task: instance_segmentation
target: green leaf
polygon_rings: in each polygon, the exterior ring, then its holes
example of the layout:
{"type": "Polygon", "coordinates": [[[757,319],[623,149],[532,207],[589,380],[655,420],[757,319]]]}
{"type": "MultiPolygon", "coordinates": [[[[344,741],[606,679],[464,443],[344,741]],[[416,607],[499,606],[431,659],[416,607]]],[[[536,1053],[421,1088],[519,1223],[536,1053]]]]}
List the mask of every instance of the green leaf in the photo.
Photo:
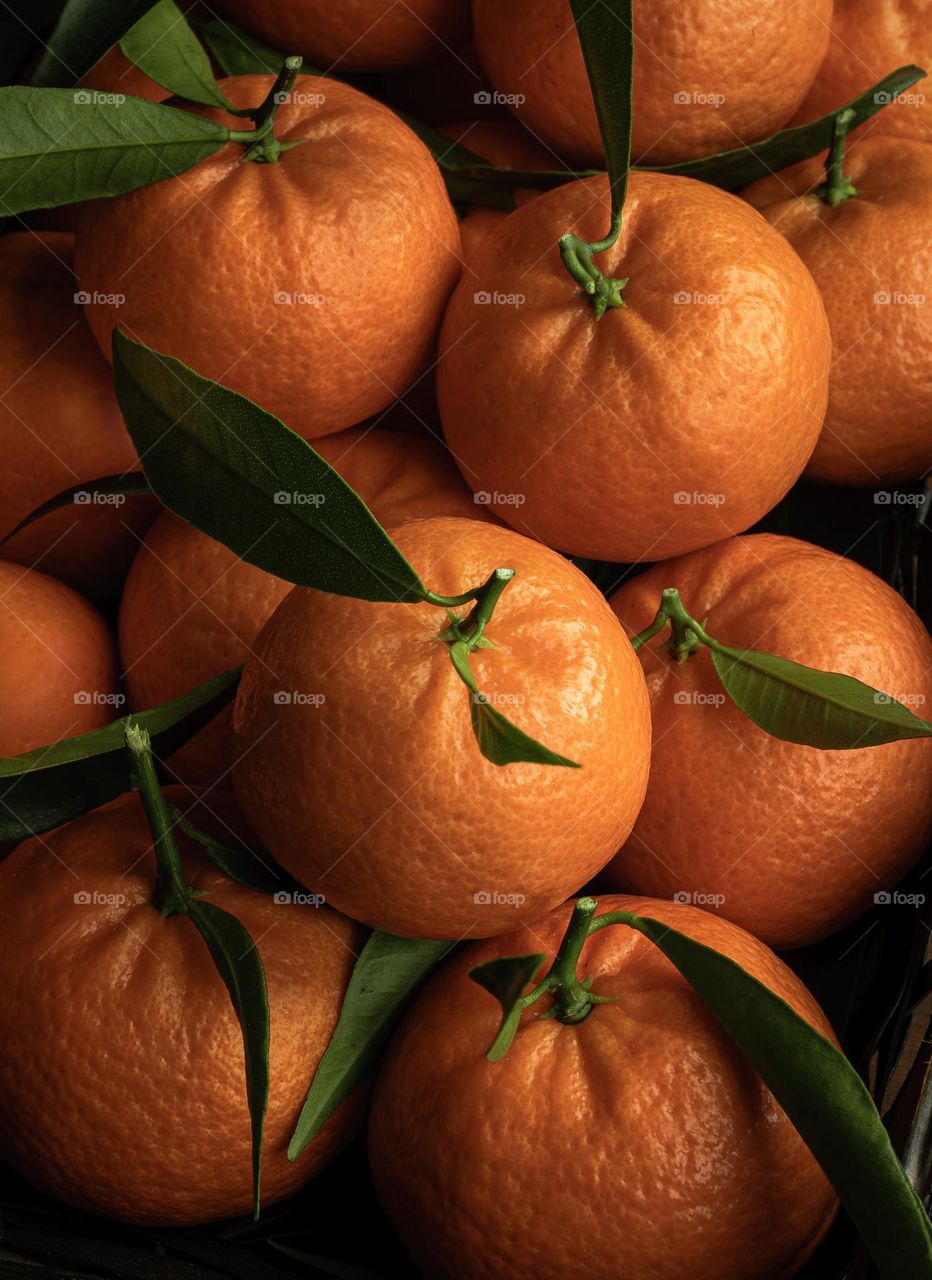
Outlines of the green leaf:
{"type": "MultiPolygon", "coordinates": [[[[277,75],[284,62],[286,54],[259,40],[234,24],[219,19],[212,19],[207,21],[196,21],[195,25],[225,75],[269,74],[277,75]]],[[[302,65],[302,74],[312,75],[317,73],[305,61],[302,65]]]]}
{"type": "Polygon", "coordinates": [[[97,63],[152,6],[155,0],[67,0],[32,76],[32,85],[67,87],[73,85],[97,63]]]}
{"type": "Polygon", "coordinates": [[[216,83],[207,54],[174,0],[159,0],[130,30],[120,43],[124,55],[153,80],[173,94],[192,102],[228,109],[230,105],[216,83]]]}
{"type": "Polygon", "coordinates": [[[202,845],[212,861],[230,879],[252,890],[269,895],[287,894],[289,900],[292,894],[306,892],[300,884],[266,854],[262,853],[239,841],[221,839],[196,827],[177,807],[172,806],[173,820],[180,830],[202,845]]]}
{"type": "Polygon", "coordinates": [[[128,429],[155,493],[168,508],[251,563],[288,581],[340,595],[372,600],[417,601],[425,592],[421,580],[360,498],[311,446],[271,414],[240,394],[202,377],[180,361],[154,351],[114,331],[113,358],[117,397],[128,429]]]}
{"type": "Polygon", "coordinates": [[[0,758],[0,842],[17,841],[48,830],[105,803],[126,791],[130,784],[128,762],[124,747],[125,733],[131,722],[149,731],[157,755],[164,759],[207,724],[233,697],[240,672],[239,667],[221,675],[174,700],[150,711],[131,713],[95,731],[10,758],[0,758]]]}
{"type": "Polygon", "coordinates": [[[56,510],[71,506],[82,507],[95,504],[96,500],[119,496],[133,497],[138,496],[151,496],[152,492],[144,475],[136,471],[117,475],[108,476],[78,484],[65,489],[37,507],[0,540],[0,546],[11,540],[26,528],[56,510]]]}
{"type": "Polygon", "coordinates": [[[270,1019],[266,979],[261,957],[248,931],[236,918],[204,899],[195,899],[188,903],[188,916],[204,938],[219,973],[228,989],[233,1007],[242,1030],[245,1061],[246,1089],[251,1122],[252,1144],[254,1215],[258,1219],[260,1206],[262,1140],[269,1093],[269,1061],[270,1019]]]}
{"type": "Polygon", "coordinates": [[[595,104],[610,182],[612,212],[617,216],[624,204],[630,167],[634,47],[632,0],[602,0],[594,4],[589,0],[570,0],[595,104]]]}
{"type": "Polygon", "coordinates": [[[470,712],[473,731],[483,756],[499,766],[521,761],[549,765],[580,768],[579,764],[552,751],[520,729],[490,705],[485,695],[480,692],[469,663],[469,649],[465,642],[457,641],[450,645],[450,656],[454,667],[469,691],[470,712]]]}
{"type": "Polygon", "coordinates": [[[905,65],[888,75],[850,102],[809,123],[782,130],[757,143],[706,157],[677,164],[654,168],[654,172],[697,178],[730,191],[739,191],[758,178],[766,176],[827,150],[831,141],[834,117],[847,106],[855,113],[850,130],[865,122],[925,75],[926,71],[914,65],[905,65]]]}
{"type": "Polygon", "coordinates": [[[521,1003],[526,987],[532,983],[541,965],[546,959],[545,954],[530,954],[516,957],[499,957],[469,970],[469,977],[498,1000],[502,1008],[502,1019],[495,1037],[487,1055],[488,1061],[498,1061],[503,1057],[513,1040],[519,1024],[522,1011],[521,1003]]]}
{"type": "Polygon", "coordinates": [[[117,94],[102,94],[90,89],[39,89],[21,86],[0,87],[0,118],[3,122],[0,145],[0,214],[11,215],[36,209],[118,195],[183,172],[220,149],[228,141],[229,131],[217,123],[171,107],[117,94]]]}
{"type": "Polygon", "coordinates": [[[889,694],[883,693],[850,676],[813,669],[769,653],[728,648],[716,643],[712,649],[712,662],[726,690],[740,710],[772,736],[795,743],[825,749],[843,750],[875,746],[902,739],[932,737],[932,727],[889,694]]]}
{"type": "Polygon", "coordinates": [[[649,938],[685,977],[758,1072],[826,1173],[859,1231],[884,1280],[915,1280],[932,1275],[932,1227],[920,1201],[904,1174],[869,1093],[846,1057],[784,1002],[733,961],[655,919],[616,910],[598,918],[628,924],[649,938]]]}
{"type": "Polygon", "coordinates": [[[318,1066],[288,1150],[289,1160],[295,1160],[321,1129],[328,1118],[374,1067],[384,1043],[417,989],[455,945],[444,940],[412,939],[376,931],[369,937],[355,965],[334,1035],[318,1066]]]}

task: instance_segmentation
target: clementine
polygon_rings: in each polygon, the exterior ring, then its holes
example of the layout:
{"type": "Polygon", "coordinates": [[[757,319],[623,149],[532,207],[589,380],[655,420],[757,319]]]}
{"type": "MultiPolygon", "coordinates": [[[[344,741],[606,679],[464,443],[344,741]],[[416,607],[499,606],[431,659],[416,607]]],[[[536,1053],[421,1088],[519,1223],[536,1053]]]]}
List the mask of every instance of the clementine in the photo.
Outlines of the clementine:
{"type": "MultiPolygon", "coordinates": [[[[835,1216],[835,1196],[815,1160],[772,1095],[684,978],[649,940],[624,926],[604,928],[585,942],[579,973],[593,975],[592,992],[615,1000],[596,1004],[583,1021],[571,1026],[527,1008],[504,1060],[491,1064],[482,1058],[499,1020],[494,1000],[467,977],[471,968],[500,956],[556,952],[570,913],[569,903],[507,937],[472,944],[433,977],[416,999],[392,1040],[377,1083],[369,1127],[370,1164],[382,1206],[424,1275],[438,1280],[554,1280],[583,1275],[589,1280],[646,1275],[658,1280],[790,1280],[813,1251],[835,1216]],[[573,1230],[541,1229],[555,1215],[573,1230]]],[[[734,959],[830,1040],[835,1039],[823,1012],[801,982],[765,945],[735,926],[689,906],[638,898],[605,897],[599,906],[652,916],[734,959]]]]}
{"type": "Polygon", "coordinates": [[[244,814],[270,852],[302,882],[320,891],[339,909],[380,929],[404,935],[453,938],[498,934],[549,909],[603,866],[629,829],[643,798],[649,750],[649,718],[641,673],[623,633],[590,581],[555,553],[500,527],[451,517],[409,522],[395,532],[402,551],[434,591],[456,595],[485,580],[496,566],[514,568],[516,576],[499,603],[485,635],[492,647],[475,649],[472,668],[490,706],[580,768],[524,762],[498,765],[482,756],[471,727],[470,695],[453,668],[443,634],[449,624],[445,612],[427,604],[370,603],[295,588],[279,606],[255,644],[235,701],[233,724],[238,754],[233,776],[244,814]]]}
{"type": "MultiPolygon", "coordinates": [[[[634,6],[635,47],[632,148],[635,159],[653,166],[674,163],[758,141],[784,125],[809,89],[828,45],[833,0],[765,0],[764,4],[743,0],[694,0],[687,8],[670,0],[656,0],[634,6]]],[[[587,165],[603,164],[603,151],[595,110],[568,0],[473,0],[475,36],[480,58],[490,79],[520,120],[566,159],[587,165]]]]}
{"type": "MultiPolygon", "coordinates": [[[[629,840],[605,873],[611,886],[667,897],[683,892],[780,948],[798,947],[822,939],[863,912],[877,893],[891,888],[920,855],[932,834],[932,752],[925,740],[900,741],[861,750],[822,750],[776,739],[742,714],[724,693],[706,647],[675,663],[657,638],[639,650],[651,697],[654,745],[647,797],[629,840]]],[[[689,613],[721,644],[770,652],[811,667],[849,674],[926,715],[932,702],[932,641],[917,616],[891,588],[857,563],[796,539],[763,534],[736,538],[655,567],[622,587],[610,601],[628,631],[639,632],[653,620],[663,587],[676,586],[689,613]]]]}
{"type": "Polygon", "coordinates": [[[819,291],[795,252],[738,198],[691,179],[632,172],[620,239],[596,261],[607,277],[627,277],[623,305],[598,318],[562,265],[557,239],[569,230],[594,242],[609,223],[607,178],[568,183],[509,215],[506,224],[478,248],[449,305],[441,336],[438,395],[446,439],[470,487],[492,494],[492,509],[522,532],[572,554],[616,561],[665,558],[742,531],[770,510],[799,476],[817,440],[827,397],[830,336],[819,291]]]}
{"type": "MultiPolygon", "coordinates": [[[[829,46],[813,82],[791,123],[804,123],[844,106],[899,66],[912,63],[928,69],[932,63],[932,28],[927,0],[834,0],[829,46]]],[[[925,84],[907,90],[870,120],[864,131],[872,135],[894,135],[932,141],[932,99],[925,84]]]]}
{"type": "Polygon", "coordinates": [[[284,52],[305,54],[325,72],[375,71],[407,68],[438,58],[452,45],[464,39],[469,29],[469,0],[375,0],[343,0],[338,6],[319,0],[224,0],[219,6],[230,18],[284,52]]]}
{"type": "MultiPolygon", "coordinates": [[[[0,238],[0,449],[4,462],[0,477],[0,537],[10,533],[26,516],[60,492],[101,476],[126,472],[138,466],[135,451],[123,423],[112,387],[112,376],[87,327],[72,270],[73,237],[62,233],[13,232],[0,238]]],[[[154,515],[157,503],[136,498],[123,504],[78,502],[43,517],[2,547],[5,558],[36,566],[96,598],[113,592],[121,582],[142,533],[154,515]]]]}
{"type": "MultiPolygon", "coordinates": [[[[186,174],[84,208],[76,256],[81,287],[92,296],[87,315],[102,349],[109,354],[114,326],[252,398],[308,438],[355,424],[386,406],[419,375],[431,357],[443,308],[460,269],[457,222],[438,171],[427,149],[394,113],[342,82],[302,77],[278,108],[275,137],[288,147],[276,163],[245,163],[242,145],[233,142],[186,174]]],[[[273,87],[270,77],[246,76],[219,81],[222,90],[237,107],[257,107],[273,87]]],[[[235,129],[243,124],[222,112],[196,109],[235,129]]]]}
{"type": "Polygon", "coordinates": [[[53,578],[8,561],[0,560],[0,652],[4,653],[0,673],[0,756],[9,757],[98,728],[117,717],[122,699],[119,695],[115,646],[111,632],[98,612],[81,596],[53,578]]]}
{"type": "MultiPolygon", "coordinates": [[[[245,1083],[242,1035],[227,991],[199,932],[181,914],[163,918],[152,902],[156,865],[147,821],[138,798],[128,794],[106,807],[20,845],[0,867],[0,902],[9,957],[0,1002],[0,1144],[4,1156],[29,1182],[77,1207],[139,1224],[190,1224],[246,1212],[252,1206],[251,1135],[245,1083]]],[[[199,845],[179,833],[188,878],[215,905],[239,919],[260,949],[268,987],[271,1018],[269,1103],[263,1147],[263,1201],[272,1204],[308,1181],[348,1141],[358,1119],[360,1098],[347,1099],[298,1162],[289,1163],[285,1151],[315,1068],[332,1035],[361,937],[359,927],[326,906],[282,903],[229,881],[209,862],[199,845]]],[[[171,795],[200,827],[219,835],[234,817],[216,794],[210,803],[223,822],[178,789],[171,795]]]]}
{"type": "MultiPolygon", "coordinates": [[[[292,585],[239,559],[233,552],[167,511],[153,525],[133,562],[122,597],[119,625],[121,658],[131,705],[137,711],[160,705],[248,659],[261,628],[292,585]]],[[[485,517],[486,508],[475,504],[448,455],[435,441],[359,427],[315,442],[316,449],[356,490],[384,525],[394,526],[407,519],[438,515],[485,517]]],[[[225,710],[174,755],[170,764],[176,775],[190,783],[208,784],[229,773],[233,762],[230,709],[225,710]]]]}
{"type": "Polygon", "coordinates": [[[818,283],[827,312],[834,346],[827,410],[822,432],[806,472],[813,479],[839,484],[873,484],[918,478],[932,466],[932,240],[932,146],[906,137],[870,136],[859,139],[849,150],[843,170],[857,192],[834,206],[817,194],[822,173],[818,158],[753,183],[743,194],[795,248],[818,283]]]}

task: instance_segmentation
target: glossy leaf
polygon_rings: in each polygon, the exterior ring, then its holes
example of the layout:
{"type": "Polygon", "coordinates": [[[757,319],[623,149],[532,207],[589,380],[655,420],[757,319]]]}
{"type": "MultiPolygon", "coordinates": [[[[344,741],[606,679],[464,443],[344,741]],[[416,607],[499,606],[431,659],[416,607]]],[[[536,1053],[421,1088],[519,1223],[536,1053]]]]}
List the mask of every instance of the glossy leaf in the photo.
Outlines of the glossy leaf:
{"type": "MultiPolygon", "coordinates": [[[[286,58],[286,53],[275,49],[232,23],[217,19],[194,23],[216,61],[225,75],[269,74],[277,75],[286,58]]],[[[316,73],[305,61],[302,65],[302,74],[309,75],[316,73]]],[[[299,53],[295,50],[289,53],[299,53]]]]}
{"type": "Polygon", "coordinates": [[[202,897],[188,903],[188,916],[204,938],[217,969],[225,984],[242,1031],[245,1062],[246,1090],[251,1120],[254,1216],[258,1217],[260,1208],[262,1140],[269,1093],[269,1063],[270,1017],[266,979],[261,957],[247,929],[234,917],[202,897]]]}
{"type": "Polygon", "coordinates": [[[185,171],[222,147],[228,139],[228,131],[221,125],[175,108],[117,94],[102,94],[90,89],[41,89],[13,86],[0,89],[0,117],[4,124],[0,139],[0,214],[11,215],[31,210],[118,195],[185,171]]]}
{"type": "Polygon", "coordinates": [[[99,61],[152,6],[155,0],[66,0],[55,26],[45,46],[32,77],[33,85],[67,87],[73,85],[99,61]]]}
{"type": "Polygon", "coordinates": [[[845,1056],[770,990],[733,961],[659,921],[619,910],[596,918],[629,924],[650,939],[685,977],[763,1079],[828,1176],[866,1244],[884,1280],[914,1280],[932,1275],[932,1229],[921,1203],[904,1174],[869,1093],[845,1056]]]}
{"type": "Polygon", "coordinates": [[[739,191],[753,181],[826,151],[830,145],[834,118],[846,106],[855,112],[850,127],[851,131],[882,110],[927,73],[915,65],[906,65],[889,74],[856,98],[814,121],[780,131],[757,143],[698,159],[653,169],[657,172],[700,179],[730,191],[739,191]]]}
{"type": "Polygon", "coordinates": [[[416,601],[425,591],[418,576],[360,498],[314,449],[273,415],[236,392],[204,378],[178,360],[133,341],[117,330],[114,334],[113,350],[116,390],[123,416],[153,490],[168,508],[257,567],[298,585],[369,600],[416,601]]]}
{"type": "Polygon", "coordinates": [[[232,699],[239,676],[239,669],[231,670],[159,708],[124,716],[93,732],[13,757],[0,759],[0,842],[16,841],[43,832],[103,804],[128,790],[129,770],[124,746],[126,729],[131,722],[145,728],[151,736],[156,754],[164,759],[196,733],[232,699]]]}
{"type": "Polygon", "coordinates": [[[0,547],[8,542],[29,526],[57,510],[69,507],[80,509],[94,504],[94,498],[118,496],[132,497],[153,495],[144,475],[135,471],[118,475],[106,476],[69,487],[48,500],[35,509],[0,540],[0,547]]]}
{"type": "Polygon", "coordinates": [[[547,957],[543,954],[530,954],[516,957],[498,957],[470,970],[469,977],[497,999],[502,1009],[502,1017],[498,1030],[487,1055],[489,1061],[498,1061],[503,1057],[510,1045],[518,1028],[522,1011],[521,1001],[526,989],[533,981],[541,965],[547,957]]]}
{"type": "Polygon", "coordinates": [[[596,108],[610,182],[612,210],[615,215],[623,206],[626,194],[631,151],[632,99],[634,52],[632,0],[601,0],[594,4],[589,0],[570,0],[596,108]]]}
{"type": "Polygon", "coordinates": [[[289,1159],[295,1160],[320,1130],[328,1118],[365,1078],[374,1067],[384,1043],[417,989],[454,946],[450,941],[405,938],[375,930],[369,937],[356,963],[333,1037],[317,1069],[288,1150],[289,1159]]]}
{"type": "Polygon", "coordinates": [[[173,805],[173,818],[179,829],[202,845],[211,861],[230,879],[250,889],[267,895],[288,894],[304,891],[301,885],[263,851],[254,849],[243,842],[219,838],[198,828],[177,807],[173,805]]]}
{"type": "Polygon", "coordinates": [[[159,0],[130,30],[120,43],[124,55],[153,80],[173,94],[192,102],[223,108],[230,106],[216,83],[208,56],[184,15],[173,0],[159,0]]]}
{"type": "Polygon", "coordinates": [[[453,665],[469,692],[470,713],[473,731],[483,756],[499,766],[522,761],[548,765],[581,768],[579,764],[554,752],[527,734],[490,705],[485,695],[480,692],[469,663],[469,651],[465,642],[459,641],[450,645],[450,655],[453,665]]]}
{"type": "Polygon", "coordinates": [[[852,749],[875,746],[906,738],[932,737],[932,726],[890,695],[876,690],[849,675],[816,670],[769,653],[734,649],[716,644],[712,650],[712,660],[724,687],[739,709],[773,737],[822,749],[852,749]]]}

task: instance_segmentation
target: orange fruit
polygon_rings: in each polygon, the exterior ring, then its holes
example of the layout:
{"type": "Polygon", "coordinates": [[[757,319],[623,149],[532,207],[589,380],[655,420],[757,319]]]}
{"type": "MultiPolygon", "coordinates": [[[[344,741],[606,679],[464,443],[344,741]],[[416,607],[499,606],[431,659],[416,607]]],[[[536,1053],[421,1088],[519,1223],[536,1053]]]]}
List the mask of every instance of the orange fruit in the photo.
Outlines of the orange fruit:
{"type": "Polygon", "coordinates": [[[932,145],[900,137],[870,136],[858,140],[849,150],[843,170],[853,181],[858,193],[833,208],[813,192],[825,175],[818,157],[753,184],[742,194],[795,247],[821,289],[834,345],[828,406],[821,436],[806,470],[809,477],[830,483],[863,485],[917,478],[932,466],[932,307],[932,243],[928,234],[932,215],[932,145]]]}
{"type": "Polygon", "coordinates": [[[469,29],[469,0],[367,0],[344,0],[338,6],[319,0],[224,0],[219,7],[227,16],[287,54],[304,54],[322,71],[343,74],[352,71],[375,71],[405,68],[440,57],[450,46],[464,39],[469,29]]]}
{"type": "MultiPolygon", "coordinates": [[[[4,462],[0,475],[0,538],[10,532],[30,513],[59,493],[80,483],[137,468],[136,453],[125,429],[113,390],[111,370],[99,354],[84,318],[72,269],[73,237],[62,233],[13,232],[0,238],[0,449],[4,462]]],[[[141,534],[153,517],[156,503],[135,497],[123,503],[76,503],[45,516],[2,547],[3,557],[37,567],[94,596],[108,594],[121,582],[141,534]]]]}
{"type": "MultiPolygon", "coordinates": [[[[0,997],[0,1144],[4,1156],[30,1183],[80,1208],[138,1224],[190,1224],[246,1212],[251,1206],[251,1144],[241,1031],[226,988],[195,925],[178,914],[164,919],[152,904],[156,864],[144,811],[136,795],[125,795],[110,805],[20,845],[0,867],[0,903],[11,957],[0,997]]],[[[263,1147],[263,1203],[274,1203],[310,1180],[354,1132],[360,1100],[348,1099],[295,1164],[286,1159],[286,1148],[315,1070],[333,1032],[361,936],[355,924],[325,906],[282,903],[225,879],[193,841],[179,832],[188,880],[208,895],[208,901],[242,921],[260,950],[268,986],[271,1017],[269,1102],[263,1147]]],[[[215,793],[207,810],[178,789],[169,794],[201,828],[223,836],[232,816],[215,793]]]]}
{"type": "Polygon", "coordinates": [[[448,307],[441,336],[438,395],[446,439],[470,487],[493,494],[492,509],[520,531],[571,554],[615,561],[666,558],[742,531],[772,508],[799,476],[817,440],[826,401],[831,340],[822,302],[812,278],[794,251],[739,199],[701,182],[650,173],[632,173],[619,242],[594,260],[606,277],[628,277],[623,306],[598,318],[561,262],[557,239],[570,230],[590,242],[603,236],[609,221],[608,181],[602,177],[566,184],[511,214],[503,227],[477,249],[448,307]]]}
{"type": "MultiPolygon", "coordinates": [[[[86,207],[79,232],[76,257],[81,287],[94,296],[87,315],[103,351],[109,354],[114,326],[252,398],[308,438],[355,424],[386,406],[418,377],[431,358],[443,307],[460,270],[457,222],[439,173],[427,148],[394,113],[342,82],[303,77],[278,112],[275,133],[279,141],[304,143],[284,151],[278,164],[243,162],[244,148],[233,142],[186,174],[86,207]],[[114,294],[126,297],[118,307],[107,300],[114,294]]],[[[246,76],[219,81],[222,90],[237,107],[258,106],[273,85],[270,77],[246,76]]],[[[243,124],[222,112],[197,110],[235,129],[243,124]]]]}
{"type": "MultiPolygon", "coordinates": [[[[499,956],[556,952],[571,911],[568,904],[505,938],[474,943],[439,971],[421,991],[392,1040],[376,1086],[369,1126],[370,1165],[382,1206],[424,1275],[441,1280],[553,1280],[582,1275],[591,1280],[643,1275],[660,1280],[790,1280],[827,1231],[836,1210],[833,1190],[782,1109],[691,987],[652,943],[626,926],[606,927],[586,941],[578,973],[594,975],[592,990],[617,1001],[597,1004],[577,1026],[539,1017],[544,1001],[524,1012],[515,1040],[500,1063],[483,1059],[501,1017],[494,1000],[467,977],[470,968],[499,956]],[[573,1230],[541,1229],[555,1214],[573,1230]]],[[[801,982],[767,947],[737,927],[691,907],[639,898],[605,897],[600,911],[623,909],[658,919],[735,960],[829,1039],[835,1040],[824,1014],[801,982]]]]}
{"type": "MultiPolygon", "coordinates": [[[[164,703],[248,659],[263,624],[290,590],[292,585],[241,560],[233,552],[167,511],[153,524],[130,570],[122,597],[119,626],[121,656],[131,707],[141,711],[164,703]]],[[[438,515],[485,517],[485,508],[475,504],[448,455],[436,442],[373,429],[353,429],[315,442],[315,447],[363,498],[383,524],[392,526],[411,518],[438,515]]],[[[220,714],[172,757],[172,769],[186,782],[208,784],[229,773],[233,760],[229,711],[220,714]]]]}
{"type": "Polygon", "coordinates": [[[447,613],[428,604],[370,603],[296,588],[286,597],[260,634],[238,690],[233,719],[237,753],[233,779],[246,817],[270,852],[302,882],[323,892],[335,907],[380,929],[403,935],[456,938],[500,933],[549,909],[603,866],[632,824],[644,791],[650,739],[645,689],[631,649],[599,593],[581,573],[555,553],[500,527],[451,517],[409,522],[396,531],[396,542],[433,591],[452,596],[485,581],[496,566],[517,569],[485,633],[495,647],[476,649],[472,662],[478,685],[495,709],[581,769],[523,762],[497,765],[483,757],[471,729],[470,695],[455,672],[440,633],[447,627],[447,613]]]}
{"type": "MultiPolygon", "coordinates": [[[[748,0],[695,0],[687,9],[671,0],[636,5],[632,151],[635,159],[654,165],[674,163],[758,141],[783,126],[799,105],[814,78],[828,44],[833,0],[770,0],[753,4],[748,0]]],[[[604,163],[601,136],[568,0],[474,0],[475,39],[485,72],[520,120],[566,159],[593,166],[604,163]]]]}
{"type": "MultiPolygon", "coordinates": [[[[771,738],[728,699],[714,671],[710,651],[702,646],[681,665],[672,660],[659,637],[639,650],[651,697],[654,743],[647,797],[629,840],[605,873],[612,886],[665,897],[682,893],[750,930],[775,948],[799,947],[823,938],[864,912],[878,892],[891,889],[920,855],[932,834],[932,752],[925,740],[900,741],[865,749],[823,750],[771,738]]],[[[849,674],[928,717],[932,700],[932,641],[917,616],[891,588],[857,563],[793,538],[761,534],[731,540],[656,567],[623,586],[611,599],[612,607],[631,634],[647,627],[655,615],[663,587],[677,586],[686,609],[722,645],[763,650],[815,668],[849,674]]]]}
{"type": "MultiPolygon", "coordinates": [[[[520,170],[545,170],[561,167],[559,159],[538,143],[535,138],[514,119],[459,122],[439,125],[436,131],[466,147],[476,155],[497,167],[520,170]]],[[[507,212],[478,205],[469,206],[459,223],[464,256],[467,260],[477,244],[507,217],[507,212]]],[[[537,189],[520,187],[513,190],[515,204],[519,206],[538,197],[537,189]]]]}
{"type": "Polygon", "coordinates": [[[9,757],[98,728],[120,715],[115,645],[110,630],[94,607],[68,587],[47,575],[0,559],[0,650],[4,654],[0,672],[0,757],[9,757]]]}
{"type": "MultiPolygon", "coordinates": [[[[912,63],[926,69],[932,65],[932,28],[927,0],[834,0],[830,39],[824,60],[792,123],[805,123],[844,106],[898,67],[912,63]]],[[[932,100],[927,83],[921,81],[875,115],[864,128],[871,135],[891,134],[932,141],[932,100]]]]}

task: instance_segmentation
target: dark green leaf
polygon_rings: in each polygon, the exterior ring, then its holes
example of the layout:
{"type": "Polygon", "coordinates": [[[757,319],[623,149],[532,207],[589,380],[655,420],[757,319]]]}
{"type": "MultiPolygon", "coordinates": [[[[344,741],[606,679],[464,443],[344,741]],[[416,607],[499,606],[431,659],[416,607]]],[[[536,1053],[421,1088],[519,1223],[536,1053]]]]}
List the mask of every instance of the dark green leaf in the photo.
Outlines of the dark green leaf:
{"type": "Polygon", "coordinates": [[[269,1061],[270,1017],[265,973],[260,954],[246,928],[233,916],[202,898],[193,900],[188,905],[188,915],[205,940],[218,971],[228,989],[233,1007],[242,1030],[245,1061],[246,1090],[251,1121],[253,1174],[254,1216],[258,1218],[260,1205],[262,1140],[269,1093],[269,1061]]]}
{"type": "Polygon", "coordinates": [[[120,475],[108,476],[78,484],[62,491],[35,509],[0,540],[0,546],[11,540],[24,529],[51,513],[65,507],[95,505],[95,500],[119,495],[128,497],[153,495],[144,475],[135,471],[120,475]]]}
{"type": "Polygon", "coordinates": [[[152,6],[155,0],[67,0],[32,77],[33,85],[67,87],[73,85],[97,63],[152,6]]]}
{"type": "Polygon", "coordinates": [[[295,1160],[320,1130],[328,1118],[354,1090],[375,1065],[384,1042],[417,989],[454,945],[448,941],[406,938],[376,931],[369,937],[354,968],[334,1035],[317,1069],[288,1150],[289,1159],[295,1160]]]}
{"type": "Polygon", "coordinates": [[[891,73],[853,100],[812,122],[780,131],[757,143],[699,159],[657,168],[652,171],[696,178],[731,191],[738,191],[754,181],[827,150],[831,141],[834,117],[847,105],[856,114],[849,128],[854,129],[877,113],[927,73],[915,65],[906,65],[891,73]]]}
{"type": "Polygon", "coordinates": [[[0,842],[16,841],[48,830],[118,796],[129,788],[129,769],[124,743],[126,729],[131,722],[149,730],[157,756],[164,759],[208,723],[233,697],[240,671],[231,670],[165,705],[149,711],[129,714],[96,731],[14,757],[0,759],[0,842]]]}
{"type": "Polygon", "coordinates": [[[273,415],[237,393],[202,377],[181,362],[133,341],[116,330],[113,345],[116,390],[123,416],[153,489],[167,507],[259,568],[299,585],[369,600],[416,601],[425,591],[417,575],[359,497],[308,444],[273,415]]]}
{"type": "Polygon", "coordinates": [[[219,869],[232,880],[255,891],[269,895],[285,894],[288,901],[294,893],[305,893],[303,887],[282,868],[272,861],[268,855],[252,848],[243,842],[221,839],[197,828],[177,807],[173,807],[173,819],[180,829],[203,846],[210,858],[219,869]]]}
{"type": "Polygon", "coordinates": [[[733,649],[715,644],[711,657],[724,687],[739,709],[773,737],[822,749],[850,749],[874,746],[906,738],[932,737],[932,724],[925,722],[889,694],[882,693],[848,675],[817,670],[768,653],[733,649]]]}
{"type": "Polygon", "coordinates": [[[522,956],[496,958],[470,970],[469,977],[496,998],[502,1007],[502,1019],[493,1042],[487,1054],[489,1061],[498,1061],[504,1056],[513,1039],[519,1024],[522,1010],[520,1002],[528,985],[532,983],[537,972],[547,957],[543,954],[530,954],[522,956]]]}
{"type": "Polygon", "coordinates": [[[594,4],[589,0],[570,0],[596,108],[610,182],[613,214],[617,214],[624,205],[630,164],[634,49],[632,18],[632,0],[602,0],[594,4]]]}
{"type": "Polygon", "coordinates": [[[469,664],[469,650],[464,642],[458,641],[450,645],[450,655],[455,669],[468,689],[471,720],[474,734],[483,756],[499,766],[521,761],[533,763],[578,768],[580,765],[552,751],[520,729],[490,705],[485,695],[480,692],[469,664]]]}
{"type": "Polygon", "coordinates": [[[228,109],[229,103],[216,84],[208,56],[174,0],[159,0],[130,30],[120,43],[126,57],[157,83],[174,94],[189,101],[228,109]]]}
{"type": "Polygon", "coordinates": [[[656,944],[686,978],[761,1076],[825,1171],[862,1236],[884,1280],[915,1280],[932,1276],[932,1228],[919,1200],[904,1174],[869,1093],[848,1060],[783,1001],[734,962],[659,921],[625,912],[608,912],[613,920],[630,924],[656,944]]]}
{"type": "Polygon", "coordinates": [[[0,118],[3,122],[0,144],[0,212],[5,215],[121,194],[185,171],[224,146],[229,134],[221,125],[179,109],[117,94],[103,94],[91,89],[41,89],[13,86],[0,89],[0,118]]]}
{"type": "MultiPolygon", "coordinates": [[[[229,75],[266,74],[277,75],[285,60],[286,54],[268,45],[229,22],[214,19],[195,23],[195,27],[199,31],[224,74],[229,75]]],[[[316,74],[305,61],[302,65],[302,74],[316,74]]]]}

